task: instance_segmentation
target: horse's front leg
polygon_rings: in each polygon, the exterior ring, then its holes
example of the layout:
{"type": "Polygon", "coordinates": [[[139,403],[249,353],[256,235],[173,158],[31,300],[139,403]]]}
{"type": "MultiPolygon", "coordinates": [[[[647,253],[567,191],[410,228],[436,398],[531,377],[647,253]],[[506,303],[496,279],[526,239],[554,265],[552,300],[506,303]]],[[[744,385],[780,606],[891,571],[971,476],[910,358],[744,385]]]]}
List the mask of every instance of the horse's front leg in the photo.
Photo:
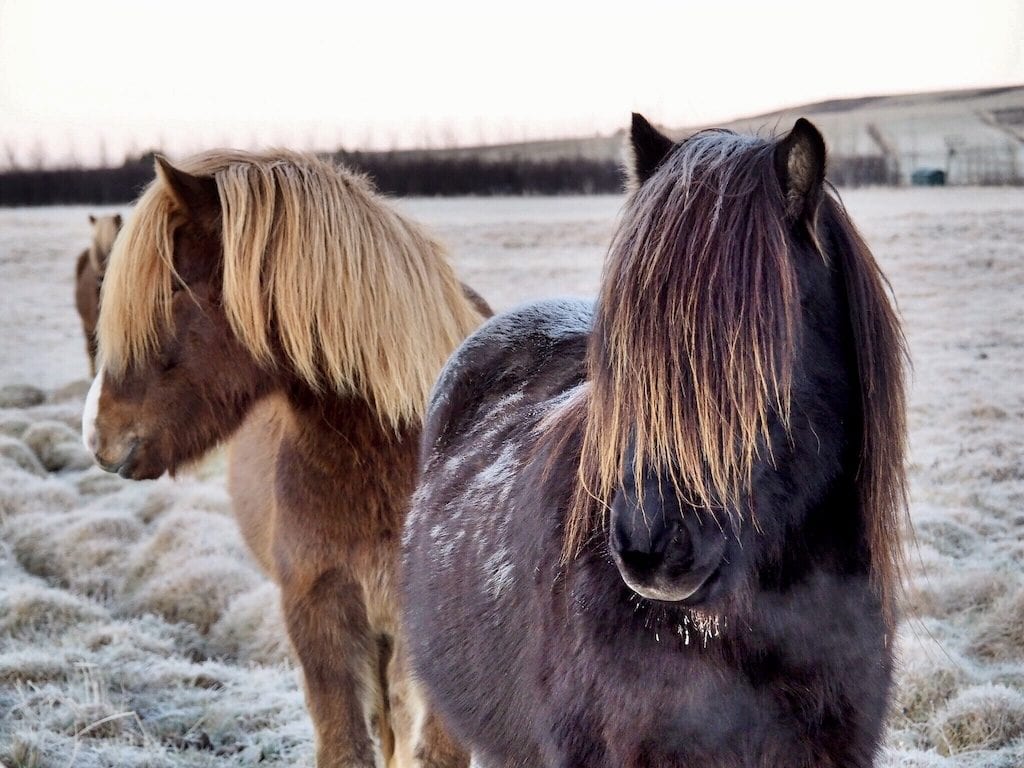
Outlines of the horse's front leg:
{"type": "Polygon", "coordinates": [[[411,675],[405,645],[401,639],[396,639],[394,651],[387,673],[388,689],[391,716],[395,737],[395,752],[392,768],[469,768],[469,755],[449,736],[438,715],[428,707],[423,691],[411,675]]]}
{"type": "Polygon", "coordinates": [[[378,670],[379,647],[369,627],[362,589],[346,574],[335,569],[316,574],[281,574],[283,608],[288,632],[304,672],[307,702],[316,733],[316,768],[384,768],[385,762],[377,730],[381,723],[381,697],[378,670]]]}

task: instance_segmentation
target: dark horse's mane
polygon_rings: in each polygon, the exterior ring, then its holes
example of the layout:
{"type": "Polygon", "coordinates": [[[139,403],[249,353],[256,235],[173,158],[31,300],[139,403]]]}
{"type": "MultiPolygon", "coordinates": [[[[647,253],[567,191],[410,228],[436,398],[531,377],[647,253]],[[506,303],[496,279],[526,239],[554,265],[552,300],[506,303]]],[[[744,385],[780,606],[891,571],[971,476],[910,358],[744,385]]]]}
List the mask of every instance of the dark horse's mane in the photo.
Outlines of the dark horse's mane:
{"type": "Polygon", "coordinates": [[[834,259],[845,286],[859,379],[862,435],[855,493],[866,528],[872,578],[890,624],[903,570],[900,534],[906,512],[904,373],[906,343],[882,273],[834,190],[827,189],[800,218],[778,182],[774,143],[721,131],[700,132],[677,146],[654,175],[629,200],[607,258],[587,354],[588,384],[557,419],[545,420],[549,438],[565,442],[570,432],[582,431],[576,487],[566,522],[564,555],[573,558],[600,525],[609,501],[622,476],[627,444],[633,440],[637,480],[648,466],[666,470],[687,502],[743,520],[742,499],[750,487],[755,460],[767,457],[769,417],[774,413],[787,428],[798,338],[800,304],[791,238],[804,238],[823,259],[834,259]]]}

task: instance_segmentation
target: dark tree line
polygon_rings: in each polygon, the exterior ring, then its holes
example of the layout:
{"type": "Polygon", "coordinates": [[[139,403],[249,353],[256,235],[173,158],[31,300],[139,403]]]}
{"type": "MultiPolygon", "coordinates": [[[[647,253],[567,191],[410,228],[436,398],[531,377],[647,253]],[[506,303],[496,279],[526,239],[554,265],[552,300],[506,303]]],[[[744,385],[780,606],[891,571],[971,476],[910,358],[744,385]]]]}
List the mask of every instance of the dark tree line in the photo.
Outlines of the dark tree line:
{"type": "Polygon", "coordinates": [[[119,168],[84,169],[80,168],[6,171],[0,175],[0,206],[23,206],[89,204],[121,204],[133,201],[153,176],[152,154],[127,162],[119,168]]]}
{"type": "MultiPolygon", "coordinates": [[[[338,162],[367,174],[383,193],[402,196],[502,195],[535,194],[539,195],[616,193],[624,189],[624,176],[616,161],[574,157],[543,159],[512,158],[497,160],[416,152],[371,153],[367,152],[339,152],[332,155],[338,162]]],[[[0,207],[74,204],[125,204],[134,200],[153,177],[153,154],[149,153],[115,168],[36,170],[16,170],[0,173],[0,207]]],[[[883,157],[830,157],[830,178],[840,186],[899,183],[898,174],[883,157]]]]}
{"type": "Polygon", "coordinates": [[[623,190],[624,177],[618,164],[611,160],[572,158],[537,160],[518,158],[503,160],[486,160],[478,158],[434,156],[424,153],[337,153],[336,158],[345,165],[366,173],[381,191],[399,196],[437,196],[527,194],[572,194],[613,193],[623,190]]]}
{"type": "MultiPolygon", "coordinates": [[[[387,153],[339,152],[334,155],[336,160],[371,177],[381,192],[403,196],[449,196],[460,195],[614,193],[623,189],[623,176],[617,163],[611,161],[570,158],[539,160],[516,158],[505,160],[433,156],[428,153],[387,153]]],[[[148,154],[116,168],[37,170],[17,170],[0,173],[0,206],[22,206],[76,204],[124,204],[133,201],[153,176],[153,154],[148,154]]]]}

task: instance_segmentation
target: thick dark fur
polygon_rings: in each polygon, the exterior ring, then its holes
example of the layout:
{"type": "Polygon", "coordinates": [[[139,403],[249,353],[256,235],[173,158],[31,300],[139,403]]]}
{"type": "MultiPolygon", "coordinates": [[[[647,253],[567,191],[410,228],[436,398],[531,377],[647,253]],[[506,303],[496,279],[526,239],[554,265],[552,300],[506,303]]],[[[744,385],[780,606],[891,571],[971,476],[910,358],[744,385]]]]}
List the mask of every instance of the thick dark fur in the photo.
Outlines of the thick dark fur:
{"type": "MultiPolygon", "coordinates": [[[[717,514],[727,551],[709,589],[677,602],[645,599],[628,587],[611,551],[607,515],[598,515],[578,549],[565,559],[566,528],[579,488],[581,454],[593,392],[597,349],[606,343],[592,332],[605,309],[574,300],[530,305],[490,320],[453,354],[436,387],[423,437],[423,469],[403,540],[404,615],[415,669],[444,718],[482,766],[693,767],[861,767],[873,765],[890,696],[893,661],[891,626],[900,539],[893,520],[900,502],[876,505],[869,475],[880,470],[873,451],[898,463],[882,491],[902,490],[902,343],[876,267],[835,197],[821,191],[815,130],[804,123],[795,140],[809,148],[811,164],[774,165],[787,142],[750,139],[736,162],[767,164],[748,194],[766,196],[782,223],[797,289],[787,403],[768,408],[770,452],[759,444],[749,484],[736,491],[741,503],[717,514]]],[[[629,445],[621,447],[622,485],[595,507],[628,508],[635,502],[626,476],[632,464],[629,445]]],[[[688,514],[686,488],[666,499],[646,498],[653,527],[659,513],[688,514]]],[[[637,174],[640,183],[670,183],[671,162],[637,174]]],[[[659,478],[663,486],[675,476],[666,469],[659,478]]]]}

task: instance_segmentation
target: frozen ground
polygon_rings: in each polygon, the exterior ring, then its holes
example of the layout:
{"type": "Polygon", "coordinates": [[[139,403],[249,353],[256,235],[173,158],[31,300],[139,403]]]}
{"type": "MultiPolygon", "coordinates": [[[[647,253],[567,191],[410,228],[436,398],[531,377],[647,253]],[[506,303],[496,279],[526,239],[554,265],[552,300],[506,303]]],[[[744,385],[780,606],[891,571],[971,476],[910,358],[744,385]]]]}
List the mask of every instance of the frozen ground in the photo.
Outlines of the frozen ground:
{"type": "MultiPolygon", "coordinates": [[[[276,593],[244,550],[230,514],[216,457],[194,475],[175,482],[127,483],[91,467],[75,436],[84,388],[85,356],[72,299],[73,260],[87,242],[87,208],[0,210],[0,388],[0,456],[0,764],[7,766],[106,766],[311,765],[311,732],[278,614],[276,593]]],[[[899,699],[892,716],[885,766],[1024,766],[1024,333],[1024,193],[1012,189],[859,190],[844,197],[892,280],[905,319],[915,364],[911,414],[912,513],[918,532],[909,602],[914,616],[902,625],[899,699]]],[[[402,207],[429,223],[449,242],[462,275],[500,310],[532,297],[593,294],[604,249],[621,202],[619,198],[403,200],[402,207]]]]}

